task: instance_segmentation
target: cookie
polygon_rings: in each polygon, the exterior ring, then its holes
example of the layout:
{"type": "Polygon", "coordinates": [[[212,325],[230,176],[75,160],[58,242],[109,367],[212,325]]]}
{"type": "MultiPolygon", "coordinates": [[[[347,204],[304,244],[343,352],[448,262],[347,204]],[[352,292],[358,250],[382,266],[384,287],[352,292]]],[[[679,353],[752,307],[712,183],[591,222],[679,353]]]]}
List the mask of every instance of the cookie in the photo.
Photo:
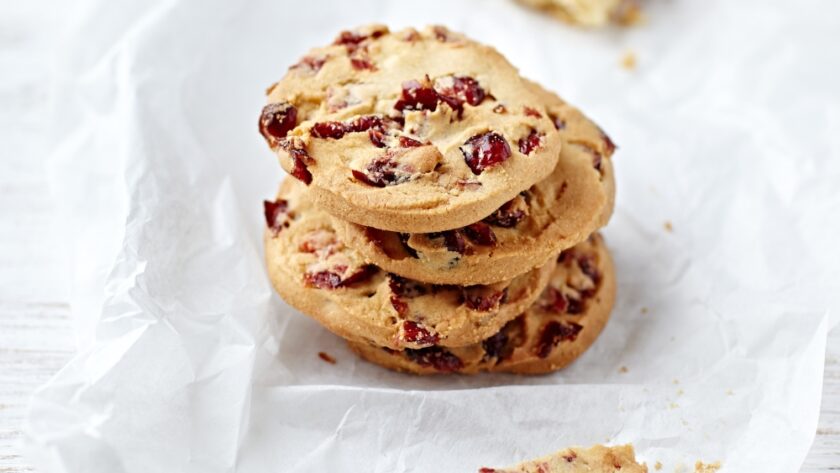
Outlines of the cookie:
{"type": "Polygon", "coordinates": [[[511,280],[485,286],[462,286],[425,284],[388,273],[366,262],[359,253],[344,244],[334,230],[331,216],[314,206],[304,185],[288,177],[281,186],[277,200],[266,203],[265,257],[270,278],[277,292],[291,305],[310,316],[341,337],[362,343],[372,343],[392,349],[412,348],[419,349],[435,345],[454,347],[473,344],[497,332],[507,323],[529,307],[545,287],[556,263],[553,261],[511,280]]]}
{"type": "Polygon", "coordinates": [[[521,463],[513,467],[496,469],[492,468],[481,468],[478,473],[612,473],[616,472],[625,473],[647,473],[648,469],[645,464],[637,463],[633,446],[627,445],[610,447],[601,445],[597,445],[588,448],[574,447],[565,449],[545,457],[521,463]]]}
{"type": "Polygon", "coordinates": [[[612,261],[600,235],[594,234],[589,239],[562,253],[549,283],[536,302],[521,315],[508,323],[497,333],[473,345],[461,347],[432,346],[420,349],[395,350],[391,348],[350,341],[350,348],[364,359],[391,369],[418,374],[462,373],[471,374],[481,371],[539,374],[561,369],[580,356],[596,339],[608,320],[615,298],[615,279],[612,261]]]}
{"type": "Polygon", "coordinates": [[[536,84],[528,81],[528,86],[543,102],[562,139],[558,163],[550,176],[514,197],[487,217],[460,229],[426,234],[390,232],[339,220],[334,225],[342,239],[362,254],[365,259],[389,271],[421,281],[451,284],[486,284],[511,278],[542,265],[562,250],[580,242],[598,228],[606,224],[613,211],[615,191],[615,184],[611,157],[616,146],[604,132],[578,110],[536,84]]]}
{"type": "Polygon", "coordinates": [[[641,10],[638,0],[517,0],[522,4],[540,10],[569,23],[592,27],[600,27],[608,24],[629,25],[635,24],[641,20],[641,10]]]}
{"type": "Polygon", "coordinates": [[[552,172],[559,156],[560,138],[544,107],[511,64],[494,49],[437,26],[420,31],[409,29],[392,33],[384,26],[370,26],[341,33],[332,45],[312,50],[268,91],[268,103],[259,119],[260,131],[286,171],[308,185],[317,205],[335,216],[366,226],[399,232],[426,233],[462,227],[483,218],[552,172]]]}

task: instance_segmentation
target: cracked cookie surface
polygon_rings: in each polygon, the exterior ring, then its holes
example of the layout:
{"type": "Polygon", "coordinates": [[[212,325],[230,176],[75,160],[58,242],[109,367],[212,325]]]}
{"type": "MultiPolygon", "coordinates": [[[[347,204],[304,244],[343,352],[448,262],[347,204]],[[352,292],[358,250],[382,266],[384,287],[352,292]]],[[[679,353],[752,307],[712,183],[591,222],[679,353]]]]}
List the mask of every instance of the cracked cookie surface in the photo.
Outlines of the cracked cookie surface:
{"type": "Polygon", "coordinates": [[[331,46],[313,49],[268,90],[268,103],[259,118],[260,132],[277,155],[283,168],[309,187],[317,204],[333,215],[365,226],[401,232],[435,232],[461,227],[484,218],[525,189],[548,176],[556,166],[561,140],[541,101],[510,64],[496,50],[441,27],[391,32],[385,27],[375,25],[341,33],[331,46]]]}
{"type": "Polygon", "coordinates": [[[372,343],[395,350],[406,348],[420,349],[434,345],[454,347],[473,344],[495,333],[533,303],[545,287],[556,263],[553,261],[511,280],[491,285],[461,286],[422,283],[391,274],[367,263],[358,252],[347,246],[334,231],[331,217],[313,205],[303,184],[288,177],[282,184],[276,200],[264,203],[267,226],[264,237],[267,269],[273,286],[286,302],[311,317],[341,337],[361,343],[372,343]]]}
{"type": "Polygon", "coordinates": [[[485,284],[508,279],[543,264],[562,250],[576,244],[607,223],[613,211],[615,188],[612,160],[615,145],[603,131],[577,109],[535,83],[526,82],[535,95],[539,96],[562,140],[558,163],[550,176],[520,193],[484,219],[461,228],[444,232],[426,233],[389,232],[337,219],[334,226],[343,239],[362,254],[365,259],[397,274],[423,281],[453,284],[485,284]]]}

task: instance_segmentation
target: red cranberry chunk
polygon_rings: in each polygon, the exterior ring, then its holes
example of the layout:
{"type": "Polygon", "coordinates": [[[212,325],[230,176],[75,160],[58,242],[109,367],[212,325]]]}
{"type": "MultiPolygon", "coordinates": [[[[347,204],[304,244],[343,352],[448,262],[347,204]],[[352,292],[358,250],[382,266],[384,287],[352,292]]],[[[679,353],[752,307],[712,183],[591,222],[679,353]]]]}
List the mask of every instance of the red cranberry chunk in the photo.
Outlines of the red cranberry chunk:
{"type": "Polygon", "coordinates": [[[533,150],[538,148],[543,145],[544,138],[544,134],[540,133],[533,128],[528,136],[519,140],[519,151],[524,154],[529,155],[533,150]]]}
{"type": "Polygon", "coordinates": [[[294,129],[297,123],[297,108],[286,102],[267,104],[262,111],[259,122],[259,130],[263,137],[268,141],[269,145],[273,147],[293,129],[294,129]]]}
{"type": "Polygon", "coordinates": [[[541,113],[537,110],[533,108],[526,106],[524,108],[524,114],[531,117],[538,118],[542,118],[542,117],[541,113]]]}
{"type": "Polygon", "coordinates": [[[475,79],[467,76],[451,76],[438,79],[435,82],[435,90],[441,100],[446,102],[452,109],[458,112],[459,116],[462,112],[464,103],[474,106],[478,105],[485,99],[486,93],[475,79]]]}
{"type": "Polygon", "coordinates": [[[568,300],[564,294],[560,291],[552,287],[550,287],[545,290],[549,291],[549,299],[544,307],[547,310],[560,314],[565,313],[568,307],[568,300]]]}
{"type": "Polygon", "coordinates": [[[508,159],[511,155],[511,151],[508,143],[503,136],[495,132],[487,132],[482,134],[473,136],[460,148],[467,164],[475,175],[479,175],[489,167],[497,165],[508,159]]]}
{"type": "Polygon", "coordinates": [[[567,305],[566,312],[571,315],[578,315],[584,312],[585,308],[584,300],[578,298],[572,297],[567,297],[567,305]]]}
{"type": "Polygon", "coordinates": [[[352,67],[356,70],[376,70],[375,66],[371,63],[369,59],[361,58],[351,58],[351,63],[352,67]]]}
{"type": "Polygon", "coordinates": [[[331,271],[321,271],[314,273],[305,273],[304,277],[305,285],[322,289],[334,289],[340,287],[341,283],[341,276],[331,271]]]}
{"type": "Polygon", "coordinates": [[[434,26],[433,29],[434,34],[436,39],[442,42],[444,42],[448,41],[448,31],[445,27],[439,26],[434,26]]]}
{"type": "Polygon", "coordinates": [[[463,362],[455,355],[437,346],[418,349],[405,349],[404,352],[408,359],[422,366],[432,366],[437,370],[443,372],[454,372],[463,368],[463,362]]]}
{"type": "Polygon", "coordinates": [[[514,228],[525,216],[524,210],[515,208],[514,204],[514,200],[513,200],[506,203],[492,214],[484,219],[483,221],[492,225],[504,228],[514,228]]]}
{"type": "Polygon", "coordinates": [[[273,202],[269,201],[264,201],[264,211],[267,227],[276,234],[279,233],[282,228],[286,228],[289,224],[288,219],[282,217],[287,216],[288,206],[288,202],[283,199],[279,199],[273,202]]]}
{"type": "Polygon", "coordinates": [[[490,359],[494,358],[498,359],[501,358],[507,346],[509,338],[507,334],[503,329],[494,335],[486,339],[482,343],[486,358],[490,359]]]}
{"type": "Polygon", "coordinates": [[[616,148],[615,144],[608,135],[601,130],[601,134],[604,141],[606,155],[612,155],[614,152],[616,148]]]}
{"type": "Polygon", "coordinates": [[[291,175],[307,185],[311,183],[312,179],[312,175],[308,169],[307,166],[303,160],[297,157],[294,157],[294,166],[292,170],[291,175]]]}
{"type": "Polygon", "coordinates": [[[298,147],[298,145],[287,140],[280,141],[280,146],[289,153],[290,156],[293,161],[293,168],[290,174],[294,177],[308,185],[312,182],[312,175],[308,169],[308,163],[314,162],[305,149],[298,147]]]}
{"type": "Polygon", "coordinates": [[[307,56],[301,59],[298,63],[290,67],[290,69],[307,69],[313,73],[317,73],[323,66],[327,59],[322,57],[322,58],[307,56]]]}
{"type": "Polygon", "coordinates": [[[422,84],[418,81],[414,80],[403,82],[401,98],[396,103],[394,108],[401,111],[408,110],[423,110],[436,111],[438,100],[438,95],[432,87],[428,84],[422,84]]]}
{"type": "Polygon", "coordinates": [[[403,339],[408,342],[424,345],[433,345],[439,341],[439,336],[436,334],[432,334],[428,329],[417,323],[412,321],[405,321],[403,324],[403,339]]]}
{"type": "Polygon", "coordinates": [[[545,358],[549,356],[552,350],[562,341],[574,341],[579,333],[584,328],[575,322],[565,323],[554,321],[549,321],[542,329],[537,344],[534,349],[537,356],[541,358],[545,358]]]}
{"type": "Polygon", "coordinates": [[[355,272],[346,277],[341,283],[342,287],[352,286],[353,285],[368,281],[370,278],[378,272],[378,268],[373,265],[365,265],[355,272]]]}
{"type": "Polygon", "coordinates": [[[463,232],[470,240],[479,245],[486,246],[495,246],[497,241],[495,234],[488,224],[481,222],[477,222],[463,228],[463,232]]]}
{"type": "Polygon", "coordinates": [[[352,175],[358,180],[374,187],[384,187],[390,185],[395,185],[407,181],[410,175],[400,171],[398,164],[394,161],[387,155],[375,159],[367,165],[365,173],[356,170],[352,170],[352,175]]]}
{"type": "Polygon", "coordinates": [[[398,233],[398,237],[402,245],[405,250],[411,257],[416,259],[418,258],[418,254],[416,250],[410,246],[409,247],[408,241],[410,237],[410,234],[404,233],[398,233]]]}
{"type": "Polygon", "coordinates": [[[330,271],[321,271],[313,273],[305,273],[304,280],[307,286],[325,289],[335,289],[341,287],[348,287],[369,280],[379,269],[372,265],[365,265],[344,279],[337,273],[330,271]]]}
{"type": "Polygon", "coordinates": [[[416,147],[420,147],[424,144],[417,140],[405,136],[401,136],[397,139],[399,140],[400,147],[407,148],[416,147]]]}
{"type": "Polygon", "coordinates": [[[577,261],[580,268],[583,273],[588,277],[596,284],[600,281],[601,277],[600,273],[594,260],[592,256],[588,255],[584,255],[578,257],[577,261]]]}
{"type": "Polygon", "coordinates": [[[466,250],[466,243],[460,231],[455,230],[446,231],[427,234],[429,238],[436,238],[443,237],[445,246],[448,250],[460,254],[464,254],[466,250]]]}
{"type": "Polygon", "coordinates": [[[551,119],[554,125],[557,130],[561,130],[565,129],[566,125],[566,124],[565,120],[560,117],[554,115],[550,115],[550,119],[551,119]]]}
{"type": "Polygon", "coordinates": [[[392,306],[401,317],[405,317],[408,313],[408,303],[395,294],[390,295],[390,301],[392,306]]]}
{"type": "Polygon", "coordinates": [[[463,292],[464,304],[472,310],[486,312],[491,310],[497,308],[506,295],[506,290],[500,291],[489,291],[485,288],[481,286],[463,288],[463,292]]]}
{"type": "Polygon", "coordinates": [[[393,293],[406,298],[415,298],[427,294],[427,289],[425,285],[419,282],[410,279],[404,278],[394,274],[389,274],[389,287],[393,293]]]}
{"type": "Polygon", "coordinates": [[[348,126],[341,122],[320,122],[314,124],[311,129],[312,136],[316,138],[321,138],[340,139],[349,131],[348,126]]]}

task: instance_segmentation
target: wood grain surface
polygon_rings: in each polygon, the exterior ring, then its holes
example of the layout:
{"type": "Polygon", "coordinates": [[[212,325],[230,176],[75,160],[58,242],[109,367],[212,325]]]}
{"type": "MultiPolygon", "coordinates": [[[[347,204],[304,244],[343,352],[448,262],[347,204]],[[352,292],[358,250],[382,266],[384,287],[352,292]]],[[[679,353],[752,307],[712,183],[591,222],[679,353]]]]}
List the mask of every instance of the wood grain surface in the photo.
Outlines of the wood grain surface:
{"type": "MultiPolygon", "coordinates": [[[[75,347],[73,325],[67,300],[67,272],[60,248],[61,230],[54,225],[56,216],[44,173],[44,159],[49,149],[48,110],[48,91],[50,36],[43,34],[45,23],[50,15],[47,2],[39,1],[9,2],[0,11],[0,90],[0,473],[13,473],[35,471],[20,454],[21,431],[29,397],[35,388],[44,383],[72,357],[75,347]]],[[[840,330],[834,330],[829,336],[821,414],[815,442],[801,472],[840,472],[840,330]]]]}

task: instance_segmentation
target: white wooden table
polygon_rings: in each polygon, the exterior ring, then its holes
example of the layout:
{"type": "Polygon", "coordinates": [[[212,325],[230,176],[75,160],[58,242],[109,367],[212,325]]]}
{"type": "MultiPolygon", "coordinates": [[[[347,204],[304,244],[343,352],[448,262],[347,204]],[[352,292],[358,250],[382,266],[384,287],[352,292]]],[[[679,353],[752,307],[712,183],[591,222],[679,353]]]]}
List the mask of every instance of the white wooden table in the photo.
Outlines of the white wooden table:
{"type": "MultiPolygon", "coordinates": [[[[56,216],[43,170],[49,135],[46,121],[49,37],[45,34],[45,16],[52,9],[41,0],[17,3],[11,11],[0,12],[0,98],[0,473],[35,471],[20,454],[21,425],[25,417],[28,398],[35,388],[45,382],[73,356],[75,345],[69,307],[67,303],[65,260],[60,249],[61,230],[53,225],[56,216]]],[[[835,330],[829,337],[820,422],[814,444],[802,472],[840,471],[840,330],[835,330]]]]}

